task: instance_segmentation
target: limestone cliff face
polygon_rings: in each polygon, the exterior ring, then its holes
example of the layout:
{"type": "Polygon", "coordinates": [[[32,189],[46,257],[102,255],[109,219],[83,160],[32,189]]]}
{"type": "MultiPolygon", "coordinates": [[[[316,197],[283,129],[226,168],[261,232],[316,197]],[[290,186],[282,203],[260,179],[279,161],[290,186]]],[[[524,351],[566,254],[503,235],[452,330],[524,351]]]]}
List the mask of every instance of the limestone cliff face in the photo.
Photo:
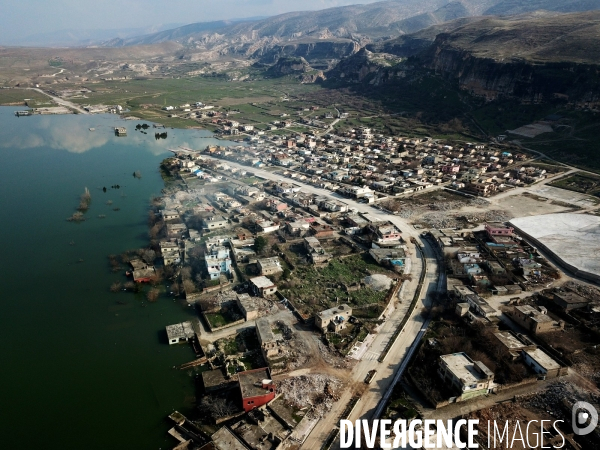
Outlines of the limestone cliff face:
{"type": "Polygon", "coordinates": [[[286,57],[301,57],[309,61],[328,60],[339,60],[355,53],[360,49],[360,45],[356,42],[347,40],[340,42],[332,42],[324,41],[320,42],[302,43],[275,45],[260,48],[254,52],[251,56],[259,59],[260,62],[270,64],[276,62],[279,58],[286,57]]]}
{"type": "Polygon", "coordinates": [[[278,59],[276,63],[268,69],[267,74],[273,77],[278,77],[293,74],[299,74],[307,72],[312,69],[308,63],[304,58],[301,57],[297,58],[283,57],[278,59]]]}
{"type": "Polygon", "coordinates": [[[383,84],[393,78],[404,76],[405,70],[397,65],[402,61],[398,56],[381,53],[374,53],[364,48],[352,56],[344,59],[333,69],[327,73],[328,78],[333,78],[342,81],[358,83],[364,82],[375,85],[383,84]]]}
{"type": "Polygon", "coordinates": [[[493,100],[502,97],[516,98],[528,102],[541,102],[556,98],[580,101],[587,97],[594,98],[600,94],[600,65],[584,64],[569,62],[551,62],[537,63],[515,59],[505,60],[477,57],[468,51],[444,46],[444,35],[439,35],[435,42],[425,53],[422,58],[423,67],[433,70],[435,74],[451,80],[456,80],[460,89],[468,91],[474,95],[493,100]]]}

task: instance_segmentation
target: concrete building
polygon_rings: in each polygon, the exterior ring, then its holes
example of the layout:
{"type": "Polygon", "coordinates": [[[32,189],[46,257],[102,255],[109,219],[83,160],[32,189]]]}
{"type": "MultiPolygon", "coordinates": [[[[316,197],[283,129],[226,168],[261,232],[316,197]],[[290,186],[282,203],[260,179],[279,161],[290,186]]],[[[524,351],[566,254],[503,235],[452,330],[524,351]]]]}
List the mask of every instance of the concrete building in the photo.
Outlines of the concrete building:
{"type": "Polygon", "coordinates": [[[590,302],[590,300],[585,298],[574,292],[570,291],[558,291],[553,293],[553,302],[566,311],[583,308],[587,306],[590,302]]]}
{"type": "Polygon", "coordinates": [[[498,316],[498,311],[488,304],[483,298],[476,294],[474,294],[465,296],[465,300],[469,305],[471,310],[484,318],[489,319],[493,317],[498,316]]]}
{"type": "Polygon", "coordinates": [[[352,313],[352,309],[347,304],[343,304],[336,307],[325,310],[319,313],[315,317],[315,324],[322,332],[333,331],[340,331],[345,327],[352,313]]]}
{"type": "Polygon", "coordinates": [[[279,354],[279,344],[272,330],[271,325],[267,318],[262,317],[256,321],[256,328],[258,339],[261,349],[263,356],[267,361],[269,357],[275,356],[279,354]]]}
{"type": "Polygon", "coordinates": [[[246,293],[241,294],[237,294],[236,302],[244,317],[246,321],[253,320],[257,318],[259,309],[255,300],[246,293]]]}
{"type": "Polygon", "coordinates": [[[563,368],[552,358],[547,354],[538,348],[534,349],[526,349],[521,352],[524,363],[538,374],[544,376],[544,378],[553,378],[568,374],[568,367],[563,368]]]}
{"type": "Polygon", "coordinates": [[[547,315],[545,308],[541,311],[530,305],[524,305],[520,306],[516,306],[505,313],[516,323],[535,335],[541,333],[563,329],[563,323],[555,321],[547,315]]]}
{"type": "Polygon", "coordinates": [[[228,221],[225,217],[221,216],[214,215],[206,218],[202,221],[204,229],[211,230],[228,227],[228,221]]]}
{"type": "Polygon", "coordinates": [[[267,258],[259,259],[257,263],[261,275],[265,276],[268,275],[279,273],[283,271],[281,264],[278,257],[267,258]]]}
{"type": "Polygon", "coordinates": [[[517,359],[519,357],[522,350],[531,350],[536,348],[536,345],[524,335],[515,333],[511,331],[500,331],[493,334],[496,339],[496,344],[498,348],[502,350],[505,354],[509,354],[513,359],[517,359]]]}
{"type": "Polygon", "coordinates": [[[268,220],[263,220],[265,221],[260,221],[256,224],[258,228],[258,230],[262,233],[270,233],[279,230],[280,226],[272,221],[268,220]]]}
{"type": "Polygon", "coordinates": [[[326,252],[321,245],[318,239],[313,236],[308,237],[304,238],[304,246],[308,253],[309,258],[312,264],[321,264],[326,262],[331,259],[332,255],[326,252]]]}
{"type": "Polygon", "coordinates": [[[506,226],[501,223],[491,222],[493,223],[486,223],[484,228],[489,237],[492,238],[496,236],[509,236],[507,237],[513,236],[514,228],[506,226]]]}
{"type": "Polygon", "coordinates": [[[206,254],[204,258],[205,258],[205,266],[211,280],[219,279],[220,275],[223,274],[229,275],[231,270],[231,259],[228,254],[228,250],[224,248],[224,252],[220,251],[214,252],[217,254],[206,254]]]}
{"type": "Polygon", "coordinates": [[[401,232],[395,225],[390,222],[382,224],[371,224],[369,227],[373,234],[373,243],[379,246],[399,245],[402,241],[401,232]]]}
{"type": "Polygon", "coordinates": [[[166,328],[167,337],[170,345],[171,345],[183,342],[187,342],[195,336],[195,333],[193,329],[191,321],[187,321],[182,323],[172,325],[168,325],[166,328]]]}
{"type": "Polygon", "coordinates": [[[443,380],[460,393],[460,399],[465,400],[482,395],[488,394],[493,387],[494,374],[480,361],[474,361],[465,353],[454,353],[440,356],[438,373],[443,380]]]}
{"type": "Polygon", "coordinates": [[[256,277],[249,280],[251,285],[252,291],[257,295],[264,297],[275,294],[277,290],[276,286],[270,279],[265,276],[259,276],[261,277],[256,277]]]}
{"type": "Polygon", "coordinates": [[[246,412],[263,405],[274,399],[276,395],[276,388],[271,378],[270,373],[268,368],[261,368],[238,373],[238,376],[243,408],[246,412]]]}
{"type": "Polygon", "coordinates": [[[213,443],[217,450],[250,450],[227,426],[223,426],[215,433],[210,437],[213,443]]]}

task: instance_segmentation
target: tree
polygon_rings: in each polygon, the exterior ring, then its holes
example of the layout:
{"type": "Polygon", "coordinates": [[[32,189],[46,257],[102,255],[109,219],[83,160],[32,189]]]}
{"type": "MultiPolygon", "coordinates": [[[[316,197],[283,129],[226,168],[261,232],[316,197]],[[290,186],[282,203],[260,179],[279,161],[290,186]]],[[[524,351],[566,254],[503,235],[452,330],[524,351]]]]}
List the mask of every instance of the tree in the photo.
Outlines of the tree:
{"type": "Polygon", "coordinates": [[[267,239],[263,236],[259,236],[255,239],[254,244],[254,249],[257,254],[259,254],[263,252],[266,247],[268,243],[267,239]]]}
{"type": "Polygon", "coordinates": [[[291,276],[291,271],[287,267],[283,269],[282,278],[285,280],[289,280],[289,279],[291,276]]]}
{"type": "Polygon", "coordinates": [[[148,264],[153,264],[154,261],[156,257],[156,253],[154,250],[150,249],[145,249],[140,255],[143,260],[148,264]]]}

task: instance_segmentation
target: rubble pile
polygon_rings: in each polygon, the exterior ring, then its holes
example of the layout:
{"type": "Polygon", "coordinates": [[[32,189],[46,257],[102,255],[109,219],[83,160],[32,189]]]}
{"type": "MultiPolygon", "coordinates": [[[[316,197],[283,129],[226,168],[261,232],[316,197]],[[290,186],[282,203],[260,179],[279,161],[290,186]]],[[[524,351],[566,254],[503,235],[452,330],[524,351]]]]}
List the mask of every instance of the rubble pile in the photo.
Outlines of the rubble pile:
{"type": "Polygon", "coordinates": [[[322,417],[325,413],[331,409],[335,401],[339,400],[339,394],[343,386],[342,382],[333,376],[321,374],[309,374],[288,378],[279,383],[278,390],[283,393],[284,400],[291,405],[299,409],[310,406],[314,407],[312,412],[317,417],[322,417]]]}
{"type": "Polygon", "coordinates": [[[564,288],[570,289],[582,296],[586,298],[594,300],[600,298],[600,289],[594,287],[589,285],[587,285],[573,281],[569,281],[564,284],[564,288]]]}
{"type": "MultiPolygon", "coordinates": [[[[523,406],[527,408],[535,408],[545,411],[554,417],[561,417],[565,415],[565,411],[569,412],[572,405],[578,401],[584,399],[591,397],[591,393],[567,381],[559,381],[549,386],[543,391],[529,398],[524,402],[523,406]]],[[[593,402],[597,402],[598,399],[591,398],[593,402]]]]}
{"type": "Polygon", "coordinates": [[[465,224],[461,219],[465,217],[472,222],[506,222],[512,218],[505,210],[491,210],[487,211],[482,211],[481,213],[457,214],[449,214],[441,212],[434,212],[423,215],[423,220],[429,227],[438,229],[445,228],[461,228],[465,224]]]}

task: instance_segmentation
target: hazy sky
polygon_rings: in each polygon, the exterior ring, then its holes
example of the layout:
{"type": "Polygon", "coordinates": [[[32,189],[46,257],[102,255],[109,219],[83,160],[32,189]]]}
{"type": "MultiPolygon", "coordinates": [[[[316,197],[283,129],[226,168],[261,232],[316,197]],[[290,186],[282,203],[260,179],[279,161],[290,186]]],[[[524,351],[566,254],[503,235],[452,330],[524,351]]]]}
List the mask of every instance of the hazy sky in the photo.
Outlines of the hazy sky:
{"type": "Polygon", "coordinates": [[[331,7],[362,3],[372,3],[378,0],[305,0],[301,1],[283,0],[0,0],[0,43],[26,36],[67,29],[114,29],[148,27],[154,25],[172,23],[191,23],[224,19],[274,15],[290,11],[323,9],[331,7]]]}

